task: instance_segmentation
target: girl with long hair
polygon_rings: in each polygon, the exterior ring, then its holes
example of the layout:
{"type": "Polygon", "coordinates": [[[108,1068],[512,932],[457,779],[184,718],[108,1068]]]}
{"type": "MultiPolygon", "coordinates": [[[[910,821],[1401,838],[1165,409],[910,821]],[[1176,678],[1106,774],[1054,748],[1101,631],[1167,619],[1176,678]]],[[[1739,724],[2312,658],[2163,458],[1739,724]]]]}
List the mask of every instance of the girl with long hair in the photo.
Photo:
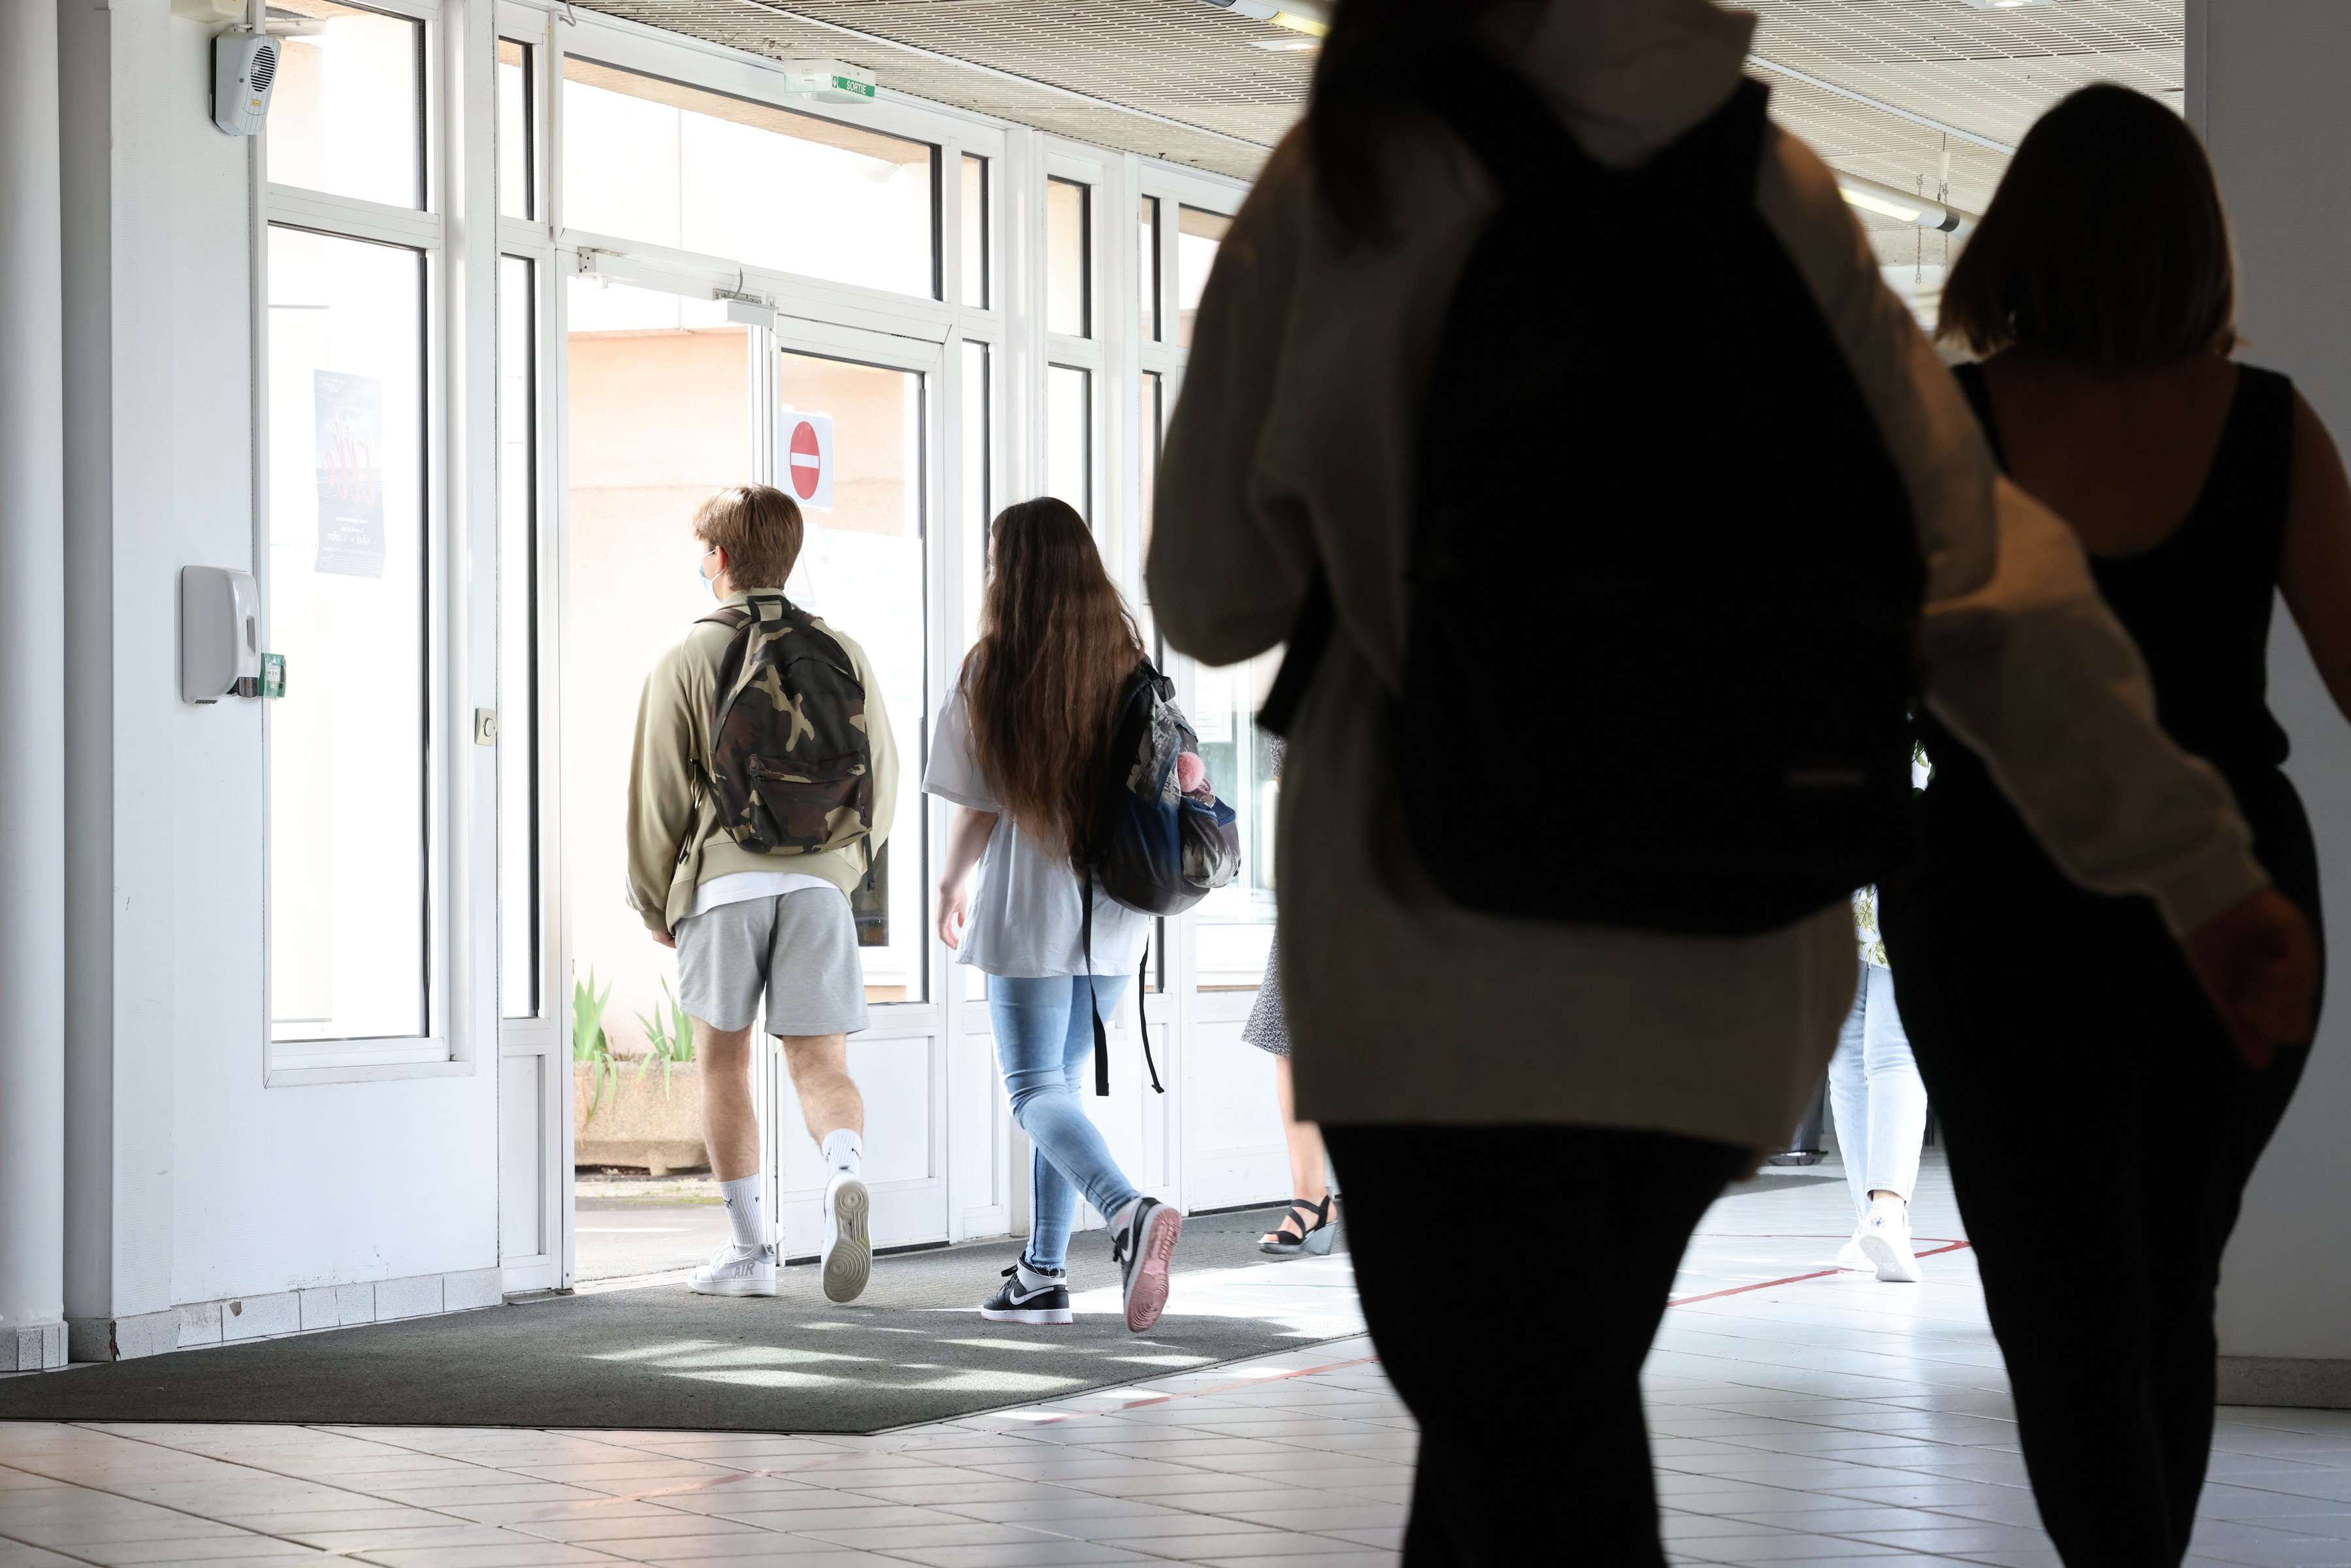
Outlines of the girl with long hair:
{"type": "Polygon", "coordinates": [[[924,789],[957,805],[938,888],[937,934],[960,961],[987,973],[990,1019],[1013,1114],[1032,1143],[1029,1244],[981,1314],[991,1322],[1071,1323],[1065,1247],[1081,1195],[1111,1222],[1130,1330],[1142,1333],[1155,1323],[1166,1296],[1168,1262],[1183,1223],[1179,1212],[1140,1193],[1121,1170],[1079,1101],[1081,1072],[1092,1045],[1093,1009],[1113,1009],[1144,954],[1151,921],[1094,890],[1088,934],[1082,872],[1091,800],[1107,765],[1119,696],[1144,655],[1140,636],[1081,517],[1068,504],[1050,497],[1009,506],[996,518],[979,635],[941,716],[924,789]]]}
{"type": "MultiPolygon", "coordinates": [[[[2215,1290],[2246,1181],[2294,1093],[2308,1048],[2239,1049],[2147,898],[2102,896],[2070,881],[2037,841],[1982,760],[1931,712],[1921,722],[1936,772],[1923,798],[1917,865],[1886,894],[1885,931],[1917,1058],[1947,1136],[1952,1179],[2011,1378],[2022,1445],[2044,1524],[2066,1563],[2176,1564],[2189,1549],[2212,1436],[2216,1386],[2215,1290]],[[2085,1354],[2082,1289],[2095,1299],[2096,1352],[2085,1354]],[[2053,1163],[2073,1192],[2053,1200],[2053,1163]]],[[[2168,106],[2118,86],[2094,86],[2067,97],[2027,134],[1943,293],[1940,332],[1983,358],[1958,371],[2001,466],[2067,520],[2108,603],[2143,653],[2163,728],[2231,785],[2262,866],[2314,927],[2322,919],[2317,857],[2302,802],[2283,769],[2289,740],[2265,701],[2273,607],[2281,594],[2339,709],[2351,716],[2351,486],[2328,432],[2286,376],[2238,362],[2229,227],[2210,166],[2193,132],[2168,106]]]]}

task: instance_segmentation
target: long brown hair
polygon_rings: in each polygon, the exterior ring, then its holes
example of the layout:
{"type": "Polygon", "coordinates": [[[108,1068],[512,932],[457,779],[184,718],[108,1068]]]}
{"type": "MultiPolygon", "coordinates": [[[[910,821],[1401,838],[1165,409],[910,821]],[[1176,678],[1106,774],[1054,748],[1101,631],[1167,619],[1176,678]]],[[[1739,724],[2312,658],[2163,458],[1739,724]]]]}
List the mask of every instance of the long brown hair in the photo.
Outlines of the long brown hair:
{"type": "Polygon", "coordinates": [[[975,759],[996,797],[1027,832],[1078,859],[1096,775],[1106,763],[1117,696],[1143,654],[1140,635],[1119,591],[1108,576],[1087,525],[1068,503],[1045,497],[1011,505],[999,513],[992,528],[991,566],[977,643],[966,659],[961,678],[970,717],[975,759]]]}
{"type": "Polygon", "coordinates": [[[2233,269],[2228,225],[2209,160],[2194,133],[2172,110],[2131,89],[2105,83],[2074,91],[2042,118],[2022,141],[1988,210],[1946,281],[1938,331],[1985,356],[2012,346],[2076,358],[2112,371],[2142,368],[2204,352],[2228,353],[2235,344],[2233,269]]]}

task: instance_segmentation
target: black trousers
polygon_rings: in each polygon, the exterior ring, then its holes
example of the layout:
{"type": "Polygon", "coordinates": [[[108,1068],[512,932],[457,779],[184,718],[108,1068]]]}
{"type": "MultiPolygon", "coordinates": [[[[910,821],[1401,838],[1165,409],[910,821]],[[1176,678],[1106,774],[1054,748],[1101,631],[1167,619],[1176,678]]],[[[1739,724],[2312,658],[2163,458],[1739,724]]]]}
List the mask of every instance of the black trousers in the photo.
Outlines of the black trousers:
{"type": "Polygon", "coordinates": [[[2067,892],[2081,904],[2047,900],[2083,917],[2068,925],[1951,899],[1887,896],[1886,926],[1900,1011],[1947,1141],[1955,1193],[1977,1256],[1990,1318],[2007,1364],[2025,1459],[2044,1525],[2068,1568],[2173,1568],[2188,1551],[2213,1430],[2217,1344],[2213,1319],[2220,1265],[2248,1177],[2292,1097],[2308,1051],[2284,1051],[2266,1071],[2245,1068],[2180,955],[2143,901],[2095,900],[2067,892]]]}
{"type": "Polygon", "coordinates": [[[1344,1192],[1345,1219],[1361,1302],[1387,1375],[1420,1426],[1420,1446],[1404,1568],[1523,1568],[1531,1563],[1664,1564],[1639,1378],[1687,1239],[1709,1204],[1745,1162],[1746,1150],[1665,1134],[1561,1126],[1459,1127],[1327,1125],[1323,1133],[1344,1192]],[[1477,1205],[1499,1193],[1530,1199],[1527,1241],[1490,1267],[1485,1249],[1460,1240],[1483,1226],[1477,1205]],[[1529,1358],[1497,1361],[1486,1347],[1489,1335],[1519,1325],[1538,1333],[1541,1348],[1529,1358]],[[1474,1188],[1437,1179],[1437,1150],[1447,1145],[1474,1149],[1474,1188]],[[1504,1273],[1511,1309],[1532,1316],[1504,1320],[1485,1308],[1504,1273]]]}

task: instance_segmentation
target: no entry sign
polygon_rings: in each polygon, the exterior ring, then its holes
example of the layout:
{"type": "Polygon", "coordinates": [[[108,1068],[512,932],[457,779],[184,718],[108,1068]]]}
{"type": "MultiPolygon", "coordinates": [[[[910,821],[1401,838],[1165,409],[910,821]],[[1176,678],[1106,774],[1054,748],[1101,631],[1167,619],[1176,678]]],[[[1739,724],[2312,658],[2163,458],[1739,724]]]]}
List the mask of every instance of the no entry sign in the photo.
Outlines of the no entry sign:
{"type": "Polygon", "coordinates": [[[832,420],[830,415],[785,410],[780,420],[783,486],[803,505],[828,509],[833,506],[834,454],[832,420]]]}

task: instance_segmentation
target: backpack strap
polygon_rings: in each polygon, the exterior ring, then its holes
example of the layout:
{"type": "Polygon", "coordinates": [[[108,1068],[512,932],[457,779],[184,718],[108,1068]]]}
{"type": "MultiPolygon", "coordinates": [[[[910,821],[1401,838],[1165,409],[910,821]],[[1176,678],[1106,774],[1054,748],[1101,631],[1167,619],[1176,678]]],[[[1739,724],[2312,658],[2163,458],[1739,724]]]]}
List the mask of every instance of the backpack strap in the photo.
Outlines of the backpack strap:
{"type": "MultiPolygon", "coordinates": [[[[1093,882],[1090,871],[1082,882],[1081,946],[1086,964],[1094,1050],[1093,1056],[1096,1096],[1106,1096],[1110,1093],[1109,1056],[1106,1029],[1094,987],[1094,967],[1091,951],[1091,941],[1093,882]]],[[[1148,942],[1139,964],[1135,994],[1138,999],[1138,1024],[1146,1067],[1154,1092],[1166,1092],[1157,1072],[1151,1049],[1143,998],[1149,961],[1148,942]]]]}
{"type": "Polygon", "coordinates": [[[1148,1022],[1144,1009],[1144,993],[1150,956],[1149,944],[1147,940],[1144,953],[1139,960],[1135,991],[1138,1000],[1138,1030],[1153,1091],[1163,1095],[1165,1092],[1157,1073],[1151,1049],[1148,1022]]]}
{"type": "Polygon", "coordinates": [[[1093,1042],[1095,1095],[1105,1098],[1110,1092],[1109,1059],[1106,1032],[1094,987],[1094,967],[1091,950],[1093,882],[1090,869],[1081,882],[1081,947],[1085,962],[1093,1042]]]}

